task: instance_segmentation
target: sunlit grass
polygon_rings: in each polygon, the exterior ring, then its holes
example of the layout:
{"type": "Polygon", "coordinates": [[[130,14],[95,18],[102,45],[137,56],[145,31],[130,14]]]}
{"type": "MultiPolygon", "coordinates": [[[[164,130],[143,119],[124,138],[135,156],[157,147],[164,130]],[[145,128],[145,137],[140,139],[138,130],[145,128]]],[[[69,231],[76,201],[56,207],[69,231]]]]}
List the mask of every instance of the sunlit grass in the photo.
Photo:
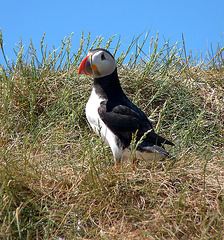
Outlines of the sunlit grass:
{"type": "Polygon", "coordinates": [[[197,62],[190,57],[185,55],[184,48],[181,44],[170,45],[168,40],[160,50],[158,46],[159,36],[148,41],[149,34],[142,40],[142,36],[135,37],[127,50],[116,56],[122,87],[132,101],[144,110],[152,122],[156,131],[176,144],[167,148],[173,157],[163,162],[139,162],[134,173],[131,161],[122,163],[118,171],[114,171],[114,164],[111,151],[90,128],[85,117],[85,105],[90,94],[92,83],[91,78],[81,76],[77,74],[78,66],[89,49],[99,46],[108,48],[113,53],[117,53],[121,44],[120,39],[114,36],[106,41],[101,37],[92,40],[89,33],[88,37],[81,36],[79,49],[75,52],[71,52],[71,36],[63,40],[61,48],[50,51],[42,37],[40,49],[42,57],[38,59],[35,47],[30,43],[28,54],[24,54],[24,48],[21,40],[16,51],[17,58],[16,62],[7,62],[7,66],[0,67],[0,124],[1,128],[0,139],[0,238],[5,239],[86,239],[224,239],[224,167],[223,135],[224,113],[224,83],[223,48],[207,61],[197,62]],[[149,45],[149,52],[143,52],[144,43],[149,45]]]}

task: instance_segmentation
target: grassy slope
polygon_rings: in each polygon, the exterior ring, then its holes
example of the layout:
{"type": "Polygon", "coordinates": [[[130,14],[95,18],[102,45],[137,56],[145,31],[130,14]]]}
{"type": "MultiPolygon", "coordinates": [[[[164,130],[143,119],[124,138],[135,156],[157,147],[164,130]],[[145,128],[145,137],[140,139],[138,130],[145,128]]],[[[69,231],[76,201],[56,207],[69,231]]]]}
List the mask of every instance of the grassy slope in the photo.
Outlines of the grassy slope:
{"type": "MultiPolygon", "coordinates": [[[[88,48],[102,44],[102,38],[97,39],[90,45],[90,37],[81,39],[77,54],[70,54],[70,37],[64,40],[60,53],[54,51],[48,54],[44,40],[41,41],[42,61],[38,62],[34,48],[31,43],[28,56],[29,62],[25,60],[22,44],[19,49],[16,63],[11,64],[7,70],[0,68],[0,124],[1,128],[0,145],[0,239],[56,239],[60,237],[69,239],[224,239],[224,153],[223,149],[224,137],[223,131],[224,117],[224,79],[222,50],[207,65],[191,63],[189,59],[182,57],[182,52],[175,46],[164,45],[163,49],[157,49],[157,40],[151,41],[149,58],[145,56],[135,45],[138,39],[134,39],[128,51],[132,51],[131,46],[137,48],[127,65],[122,64],[127,54],[118,55],[119,76],[123,87],[130,99],[143,109],[151,120],[157,132],[175,142],[175,147],[167,148],[174,157],[163,162],[139,162],[136,171],[132,172],[130,162],[123,163],[119,171],[115,172],[111,151],[91,130],[86,121],[84,109],[91,89],[91,79],[77,75],[77,67],[88,48]],[[139,61],[140,52],[144,58],[139,61]]],[[[104,47],[109,47],[113,39],[109,39],[104,47]]]]}

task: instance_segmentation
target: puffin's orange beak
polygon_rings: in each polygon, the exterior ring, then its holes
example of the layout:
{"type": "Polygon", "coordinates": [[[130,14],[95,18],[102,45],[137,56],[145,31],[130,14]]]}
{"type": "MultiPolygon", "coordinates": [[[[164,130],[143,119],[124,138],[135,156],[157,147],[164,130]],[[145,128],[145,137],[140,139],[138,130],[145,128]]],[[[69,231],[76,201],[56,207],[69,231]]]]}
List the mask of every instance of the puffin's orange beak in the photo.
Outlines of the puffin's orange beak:
{"type": "Polygon", "coordinates": [[[79,67],[78,74],[83,74],[88,75],[92,74],[92,71],[90,62],[89,57],[91,56],[87,56],[81,63],[81,65],[79,67]]]}
{"type": "Polygon", "coordinates": [[[92,58],[91,54],[89,55],[85,58],[84,59],[81,63],[79,67],[78,73],[81,74],[89,75],[93,75],[93,71],[97,71],[98,69],[98,67],[96,65],[92,64],[92,58]]]}

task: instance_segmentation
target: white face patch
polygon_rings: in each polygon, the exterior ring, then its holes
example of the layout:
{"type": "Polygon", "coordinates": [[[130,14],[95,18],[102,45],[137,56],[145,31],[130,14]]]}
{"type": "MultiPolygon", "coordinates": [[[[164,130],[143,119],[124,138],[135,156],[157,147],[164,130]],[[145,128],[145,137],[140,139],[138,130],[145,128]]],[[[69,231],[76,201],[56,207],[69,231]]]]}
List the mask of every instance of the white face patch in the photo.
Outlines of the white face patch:
{"type": "Polygon", "coordinates": [[[106,76],[110,74],[114,71],[116,67],[116,63],[112,56],[105,51],[99,51],[95,53],[91,56],[91,63],[93,71],[93,77],[96,78],[102,77],[106,76]],[[95,71],[94,68],[97,68],[95,71]]]}

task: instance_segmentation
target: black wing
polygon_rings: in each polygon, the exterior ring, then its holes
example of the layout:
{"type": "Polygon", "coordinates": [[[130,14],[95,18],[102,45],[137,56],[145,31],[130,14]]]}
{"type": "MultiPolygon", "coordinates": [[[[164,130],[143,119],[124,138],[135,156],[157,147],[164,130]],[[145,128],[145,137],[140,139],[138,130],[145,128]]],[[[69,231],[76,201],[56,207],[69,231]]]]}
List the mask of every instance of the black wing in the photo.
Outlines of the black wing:
{"type": "Polygon", "coordinates": [[[98,112],[101,118],[111,131],[113,131],[116,135],[120,136],[126,140],[130,142],[132,140],[132,136],[138,129],[137,136],[137,142],[148,130],[152,130],[146,135],[148,136],[143,140],[160,146],[162,142],[163,143],[173,145],[173,143],[163,138],[155,133],[150,122],[144,113],[137,107],[133,104],[131,102],[123,105],[117,104],[113,104],[107,101],[103,101],[100,105],[98,112]]]}

